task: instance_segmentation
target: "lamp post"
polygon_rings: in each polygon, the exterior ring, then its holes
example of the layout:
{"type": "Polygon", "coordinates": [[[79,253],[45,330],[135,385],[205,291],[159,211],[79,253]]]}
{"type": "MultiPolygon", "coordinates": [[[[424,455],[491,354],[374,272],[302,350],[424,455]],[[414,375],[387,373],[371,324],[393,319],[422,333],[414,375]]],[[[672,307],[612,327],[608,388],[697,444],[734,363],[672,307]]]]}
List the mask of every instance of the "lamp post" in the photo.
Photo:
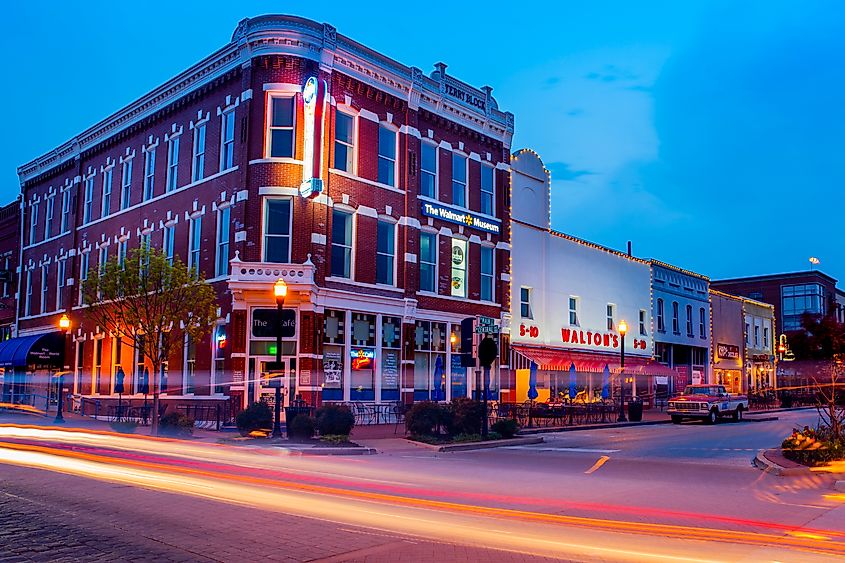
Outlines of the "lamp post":
{"type": "Polygon", "coordinates": [[[619,324],[618,329],[621,338],[620,355],[620,399],[619,414],[616,422],[627,422],[624,409],[624,399],[625,395],[624,384],[625,383],[624,376],[625,348],[625,338],[628,328],[626,323],[623,319],[619,324]]]}
{"type": "MultiPolygon", "coordinates": [[[[63,381],[65,370],[69,368],[69,364],[63,366],[63,371],[60,372],[58,378],[58,390],[57,413],[53,423],[64,423],[63,410],[63,381]]],[[[70,331],[71,323],[67,314],[63,314],[59,321],[59,328],[65,332],[65,348],[63,356],[67,354],[69,347],[70,331]]]]}
{"type": "MultiPolygon", "coordinates": [[[[276,349],[275,360],[275,370],[281,370],[282,334],[282,314],[287,293],[287,285],[283,279],[279,278],[274,285],[274,295],[277,306],[276,349]]],[[[282,438],[280,422],[281,412],[281,379],[275,378],[278,380],[272,382],[275,387],[275,414],[272,437],[277,438],[282,438]]]]}

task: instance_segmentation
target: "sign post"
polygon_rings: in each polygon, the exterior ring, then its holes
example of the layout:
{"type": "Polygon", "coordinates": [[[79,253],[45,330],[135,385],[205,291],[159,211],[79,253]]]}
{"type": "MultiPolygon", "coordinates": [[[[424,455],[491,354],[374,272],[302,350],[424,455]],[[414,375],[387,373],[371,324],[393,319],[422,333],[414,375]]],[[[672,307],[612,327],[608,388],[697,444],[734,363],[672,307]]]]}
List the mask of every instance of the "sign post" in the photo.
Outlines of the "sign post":
{"type": "Polygon", "coordinates": [[[498,347],[495,340],[489,337],[485,337],[479,344],[478,349],[478,359],[484,371],[483,392],[483,407],[482,436],[487,437],[488,433],[487,397],[489,392],[490,374],[490,368],[492,364],[496,359],[498,354],[498,347]]]}

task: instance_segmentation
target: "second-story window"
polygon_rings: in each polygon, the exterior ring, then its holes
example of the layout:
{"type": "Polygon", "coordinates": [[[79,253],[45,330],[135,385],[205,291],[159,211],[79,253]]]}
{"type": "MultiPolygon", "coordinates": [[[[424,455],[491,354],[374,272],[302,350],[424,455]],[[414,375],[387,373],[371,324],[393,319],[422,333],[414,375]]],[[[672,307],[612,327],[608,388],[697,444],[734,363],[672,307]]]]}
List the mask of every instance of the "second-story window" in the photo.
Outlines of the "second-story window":
{"type": "Polygon", "coordinates": [[[754,346],[758,349],[760,344],[759,340],[760,326],[755,324],[754,329],[754,346]]]}
{"type": "Polygon", "coordinates": [[[268,148],[267,153],[269,157],[281,157],[294,158],[294,98],[290,96],[270,97],[271,116],[269,121],[270,125],[268,135],[268,148]]]}
{"type": "Polygon", "coordinates": [[[377,249],[376,272],[376,283],[394,285],[395,239],[395,224],[391,222],[379,220],[377,227],[377,249]]]}
{"type": "Polygon", "coordinates": [[[436,233],[420,232],[420,251],[419,255],[420,279],[420,291],[437,292],[437,237],[436,233]]]}
{"type": "Polygon", "coordinates": [[[94,180],[94,176],[92,175],[85,180],[83,214],[83,224],[89,223],[93,218],[92,214],[93,212],[93,202],[94,180]]]}
{"type": "Polygon", "coordinates": [[[107,217],[110,213],[111,204],[110,206],[112,189],[113,173],[113,166],[104,171],[103,178],[103,187],[102,204],[101,217],[107,217]]]}
{"type": "Polygon", "coordinates": [[[657,330],[660,332],[665,332],[664,304],[664,300],[662,298],[658,298],[657,303],[657,330]]]}
{"type": "Polygon", "coordinates": [[[396,141],[397,137],[396,132],[384,125],[380,125],[379,129],[378,148],[378,182],[384,184],[391,186],[395,186],[396,155],[396,141]]]}
{"type": "Polygon", "coordinates": [[[49,265],[44,264],[41,269],[41,294],[40,311],[43,315],[47,310],[48,282],[49,269],[49,265]]]}
{"type": "Polygon", "coordinates": [[[230,228],[230,207],[226,206],[218,211],[217,239],[216,268],[215,276],[224,276],[228,274],[229,268],[229,250],[230,228]]]}
{"type": "Polygon", "coordinates": [[[143,196],[144,201],[151,199],[154,195],[155,166],[156,154],[155,149],[151,149],[145,152],[144,173],[143,196]]]}
{"type": "Polygon", "coordinates": [[[57,260],[57,282],[56,305],[55,309],[59,310],[64,307],[63,300],[63,294],[66,282],[66,259],[57,260]]]}
{"type": "Polygon", "coordinates": [[[339,111],[336,112],[335,133],[334,156],[334,168],[351,173],[353,172],[354,147],[354,117],[339,111]]]}
{"type": "Polygon", "coordinates": [[[195,218],[190,220],[189,227],[189,241],[188,264],[188,268],[195,268],[197,277],[200,275],[200,251],[202,239],[202,216],[198,216],[195,218]]]}
{"type": "Polygon", "coordinates": [[[45,224],[44,235],[44,239],[50,238],[52,232],[52,228],[54,216],[54,209],[55,195],[50,195],[46,200],[45,224]]]}
{"type": "Polygon", "coordinates": [[[615,305],[608,303],[606,309],[606,326],[607,330],[611,331],[615,330],[615,305]]]}
{"type": "Polygon", "coordinates": [[[351,278],[352,249],[352,214],[334,209],[332,213],[331,266],[331,275],[336,277],[351,278]]]}
{"type": "Polygon", "coordinates": [[[579,300],[577,297],[571,296],[569,298],[569,326],[580,326],[579,314],[578,310],[579,300]]]}
{"type": "Polygon", "coordinates": [[[39,206],[36,202],[30,206],[30,219],[29,242],[30,246],[35,243],[37,234],[38,214],[38,210],[39,206]]]}
{"type": "Polygon", "coordinates": [[[206,143],[206,123],[194,127],[193,151],[192,166],[192,182],[196,182],[204,178],[205,157],[206,143]]]}
{"type": "Polygon", "coordinates": [[[693,328],[693,307],[690,305],[686,305],[686,320],[687,336],[691,337],[694,335],[693,328]]]}
{"type": "Polygon", "coordinates": [[[222,113],[221,134],[221,143],[220,166],[220,171],[227,170],[233,167],[234,159],[234,145],[235,123],[235,109],[222,113]]]}
{"type": "Polygon", "coordinates": [[[79,289],[78,302],[80,306],[85,304],[84,293],[84,282],[88,279],[89,263],[89,256],[90,252],[80,252],[80,261],[79,280],[80,278],[79,289]]]}
{"type": "Polygon", "coordinates": [[[705,323],[706,319],[706,311],[703,307],[699,309],[699,338],[706,338],[706,327],[705,323]]]}
{"type": "Polygon", "coordinates": [[[128,208],[131,202],[131,185],[132,167],[133,159],[129,159],[124,161],[122,169],[121,194],[120,207],[121,210],[128,208]]]}
{"type": "Polygon", "coordinates": [[[494,293],[494,252],[492,247],[482,246],[480,257],[480,299],[483,301],[493,301],[494,293]]]}
{"type": "Polygon", "coordinates": [[[533,319],[533,313],[531,303],[531,289],[526,287],[520,287],[520,315],[522,318],[533,319]]]}
{"type": "Polygon", "coordinates": [[[646,310],[642,309],[639,312],[639,334],[643,336],[647,335],[646,326],[647,314],[646,310]]]}
{"type": "Polygon", "coordinates": [[[481,165],[481,207],[480,211],[485,214],[490,215],[494,215],[494,170],[493,166],[481,165]]]}
{"type": "Polygon", "coordinates": [[[125,266],[125,263],[128,252],[128,238],[127,238],[118,242],[117,250],[118,252],[117,256],[119,265],[122,270],[125,266]]]}
{"type": "Polygon", "coordinates": [[[420,195],[432,198],[436,198],[437,190],[436,179],[437,181],[437,146],[429,143],[423,142],[421,146],[420,173],[420,195]]]}
{"type": "Polygon", "coordinates": [[[166,183],[166,191],[168,192],[172,191],[178,187],[178,164],[180,139],[178,136],[171,138],[168,142],[167,166],[166,183]]]}
{"type": "Polygon", "coordinates": [[[163,230],[162,250],[169,264],[173,265],[175,242],[175,225],[166,226],[163,230]]]}
{"type": "Polygon", "coordinates": [[[65,233],[69,231],[70,225],[69,221],[70,217],[70,210],[71,194],[69,189],[62,192],[62,204],[60,228],[60,233],[65,233]]]}
{"type": "Polygon", "coordinates": [[[263,258],[264,262],[285,263],[290,263],[290,240],[292,213],[290,198],[265,199],[264,214],[263,258]]]}
{"type": "Polygon", "coordinates": [[[679,321],[679,302],[672,302],[673,328],[673,334],[680,334],[679,321]]]}
{"type": "Polygon", "coordinates": [[[29,316],[31,313],[32,282],[32,270],[27,270],[26,275],[26,280],[24,311],[24,316],[29,316]]]}
{"type": "Polygon", "coordinates": [[[452,203],[457,206],[462,207],[466,207],[467,193],[467,158],[458,154],[453,154],[452,159],[452,203]]]}

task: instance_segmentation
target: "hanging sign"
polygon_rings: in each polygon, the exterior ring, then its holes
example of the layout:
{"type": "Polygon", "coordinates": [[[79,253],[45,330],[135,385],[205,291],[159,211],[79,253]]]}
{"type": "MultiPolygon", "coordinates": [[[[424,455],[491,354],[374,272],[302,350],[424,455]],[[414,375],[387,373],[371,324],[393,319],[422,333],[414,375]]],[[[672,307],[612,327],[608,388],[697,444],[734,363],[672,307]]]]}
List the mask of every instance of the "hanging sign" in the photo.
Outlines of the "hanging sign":
{"type": "MultiPolygon", "coordinates": [[[[258,338],[275,338],[277,334],[279,324],[278,309],[255,309],[253,312],[252,336],[258,338]]],[[[295,336],[296,326],[296,309],[283,309],[281,317],[282,338],[291,338],[295,336]]]]}
{"type": "Polygon", "coordinates": [[[721,343],[717,343],[717,357],[723,359],[738,359],[740,356],[739,346],[735,345],[725,344],[721,343]]]}
{"type": "Polygon", "coordinates": [[[497,219],[485,216],[477,215],[464,209],[452,207],[441,203],[427,202],[422,202],[422,214],[426,216],[441,219],[448,222],[459,224],[485,232],[493,234],[499,234],[501,229],[501,222],[497,219]]]}

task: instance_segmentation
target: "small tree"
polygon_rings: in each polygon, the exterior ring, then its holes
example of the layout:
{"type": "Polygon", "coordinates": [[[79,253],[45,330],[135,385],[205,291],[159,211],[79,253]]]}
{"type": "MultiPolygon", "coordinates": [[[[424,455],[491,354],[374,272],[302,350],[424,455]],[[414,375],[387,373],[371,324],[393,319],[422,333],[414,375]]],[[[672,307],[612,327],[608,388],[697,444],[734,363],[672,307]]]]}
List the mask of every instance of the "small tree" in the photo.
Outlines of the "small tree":
{"type": "Polygon", "coordinates": [[[113,256],[99,271],[93,267],[83,286],[87,317],[107,332],[131,339],[136,349],[153,367],[152,395],[153,399],[152,434],[158,434],[159,400],[162,367],[172,354],[181,348],[185,334],[197,341],[209,333],[216,318],[216,297],[212,287],[198,276],[196,268],[189,269],[175,256],[172,261],[160,250],[143,247],[131,250],[123,260],[113,256]]]}

